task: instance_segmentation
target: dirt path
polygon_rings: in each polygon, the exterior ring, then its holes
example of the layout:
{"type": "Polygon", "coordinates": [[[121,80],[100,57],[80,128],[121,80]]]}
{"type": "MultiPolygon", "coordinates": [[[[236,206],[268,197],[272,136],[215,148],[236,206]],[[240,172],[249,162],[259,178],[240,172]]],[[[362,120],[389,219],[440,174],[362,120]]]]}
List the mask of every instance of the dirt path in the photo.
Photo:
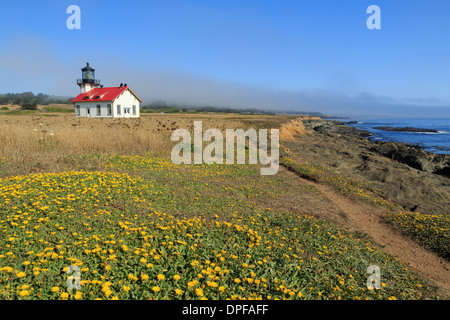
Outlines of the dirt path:
{"type": "MultiPolygon", "coordinates": [[[[450,263],[431,252],[425,249],[387,224],[382,222],[381,218],[385,213],[385,209],[374,207],[368,204],[350,199],[334,190],[332,187],[307,180],[296,175],[301,182],[315,187],[321,191],[322,195],[333,203],[339,210],[342,214],[338,215],[331,212],[329,217],[324,216],[321,212],[322,217],[330,220],[352,230],[359,230],[371,236],[376,242],[384,247],[384,251],[395,256],[401,261],[410,265],[411,269],[419,273],[433,282],[442,289],[442,294],[449,298],[450,292],[450,263]]],[[[294,175],[296,174],[284,168],[280,169],[294,175]]]]}

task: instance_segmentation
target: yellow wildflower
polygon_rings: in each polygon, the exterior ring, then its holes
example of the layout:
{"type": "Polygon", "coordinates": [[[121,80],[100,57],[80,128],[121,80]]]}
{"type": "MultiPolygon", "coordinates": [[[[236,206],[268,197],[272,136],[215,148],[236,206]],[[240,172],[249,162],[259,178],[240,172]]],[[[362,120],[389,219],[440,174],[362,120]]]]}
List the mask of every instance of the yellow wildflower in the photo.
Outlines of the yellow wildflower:
{"type": "Polygon", "coordinates": [[[180,289],[175,289],[175,293],[178,295],[180,295],[184,292],[180,289]]]}
{"type": "Polygon", "coordinates": [[[27,290],[22,290],[21,292],[20,290],[19,296],[22,297],[29,295],[31,293],[27,290]]]}

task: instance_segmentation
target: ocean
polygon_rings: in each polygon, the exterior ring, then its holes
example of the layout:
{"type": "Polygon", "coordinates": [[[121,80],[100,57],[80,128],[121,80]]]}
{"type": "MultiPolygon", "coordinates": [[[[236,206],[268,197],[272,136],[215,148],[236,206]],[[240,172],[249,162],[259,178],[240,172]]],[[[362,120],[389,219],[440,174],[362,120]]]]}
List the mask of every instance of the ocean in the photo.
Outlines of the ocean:
{"type": "Polygon", "coordinates": [[[392,141],[415,144],[421,146],[425,151],[429,152],[445,154],[450,154],[450,118],[401,118],[379,118],[363,117],[349,117],[345,119],[338,119],[343,122],[357,121],[355,123],[351,123],[347,125],[370,132],[372,135],[369,140],[392,141]],[[398,132],[394,132],[375,129],[375,127],[412,127],[416,128],[437,130],[437,133],[398,132]]]}

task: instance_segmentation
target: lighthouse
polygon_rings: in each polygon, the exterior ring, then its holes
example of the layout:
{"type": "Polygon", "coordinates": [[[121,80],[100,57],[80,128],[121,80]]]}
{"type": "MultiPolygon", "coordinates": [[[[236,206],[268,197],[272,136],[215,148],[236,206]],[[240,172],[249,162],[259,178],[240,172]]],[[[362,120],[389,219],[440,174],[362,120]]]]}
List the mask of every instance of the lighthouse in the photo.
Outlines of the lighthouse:
{"type": "Polygon", "coordinates": [[[87,63],[85,67],[81,69],[82,73],[82,79],[77,79],[77,83],[80,88],[80,94],[70,101],[75,104],[75,117],[103,118],[106,117],[117,118],[131,118],[140,117],[140,104],[142,101],[132,89],[126,84],[121,83],[119,86],[111,87],[105,87],[101,85],[99,80],[95,79],[95,70],[87,63]]]}
{"type": "Polygon", "coordinates": [[[95,69],[91,68],[88,61],[85,67],[81,69],[82,71],[82,77],[81,79],[77,79],[77,83],[80,87],[80,93],[85,93],[90,91],[91,90],[100,86],[100,80],[96,79],[95,78],[95,69]]]}

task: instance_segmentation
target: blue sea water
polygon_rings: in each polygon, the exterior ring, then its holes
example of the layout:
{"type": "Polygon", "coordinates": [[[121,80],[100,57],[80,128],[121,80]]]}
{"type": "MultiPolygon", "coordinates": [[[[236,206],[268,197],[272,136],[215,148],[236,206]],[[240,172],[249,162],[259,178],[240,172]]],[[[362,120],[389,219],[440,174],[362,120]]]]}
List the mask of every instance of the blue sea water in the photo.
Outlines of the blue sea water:
{"type": "Polygon", "coordinates": [[[410,118],[412,119],[386,118],[356,117],[348,117],[348,119],[340,120],[344,122],[353,121],[357,121],[357,123],[347,125],[371,132],[372,136],[368,139],[372,140],[391,141],[409,143],[421,146],[427,152],[450,154],[450,118],[410,118]],[[374,128],[383,126],[398,127],[412,127],[424,129],[433,129],[439,131],[437,133],[394,132],[385,131],[374,128]]]}

